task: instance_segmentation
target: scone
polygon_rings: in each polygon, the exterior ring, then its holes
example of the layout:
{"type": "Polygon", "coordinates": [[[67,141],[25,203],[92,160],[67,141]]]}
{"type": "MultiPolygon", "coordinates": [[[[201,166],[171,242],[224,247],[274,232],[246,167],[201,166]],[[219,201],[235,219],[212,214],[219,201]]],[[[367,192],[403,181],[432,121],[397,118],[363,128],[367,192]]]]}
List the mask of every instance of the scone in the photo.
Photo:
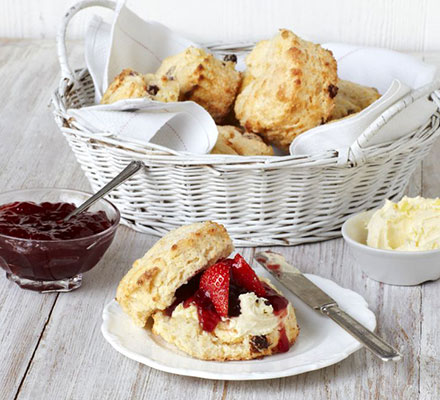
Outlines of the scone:
{"type": "Polygon", "coordinates": [[[157,76],[150,74],[143,75],[130,69],[124,69],[113,81],[109,86],[101,99],[101,104],[110,104],[120,100],[136,98],[148,98],[155,101],[170,102],[178,101],[179,93],[179,86],[178,82],[170,80],[165,77],[157,76]]]}
{"type": "Polygon", "coordinates": [[[200,298],[200,292],[195,292],[194,299],[188,298],[166,311],[156,312],[153,316],[154,321],[153,332],[195,358],[218,361],[251,359],[287,351],[295,341],[299,331],[293,307],[268,281],[260,279],[266,294],[262,297],[251,291],[247,292],[243,289],[237,289],[235,284],[231,283],[229,301],[235,304],[236,310],[225,317],[219,317],[209,300],[204,297],[200,298]]]}
{"type": "Polygon", "coordinates": [[[262,155],[273,156],[274,154],[273,148],[265,143],[260,136],[250,132],[245,132],[240,128],[233,126],[217,126],[219,134],[215,145],[210,154],[220,154],[243,155],[247,156],[262,155]]]}
{"type": "Polygon", "coordinates": [[[335,106],[329,118],[329,121],[343,118],[361,111],[377,100],[381,96],[375,88],[363,86],[356,83],[344,80],[338,80],[338,92],[335,98],[335,106]]]}
{"type": "Polygon", "coordinates": [[[259,42],[246,59],[247,70],[245,73],[243,83],[235,103],[235,114],[240,123],[248,131],[259,133],[270,143],[274,144],[283,149],[287,150],[294,137],[303,132],[327,121],[335,105],[335,97],[337,93],[337,65],[332,53],[319,45],[303,40],[290,31],[284,29],[272,39],[259,42]]]}
{"type": "Polygon", "coordinates": [[[144,74],[143,78],[146,85],[146,89],[149,98],[156,101],[167,102],[177,102],[179,99],[180,87],[178,82],[169,79],[165,76],[160,76],[153,74],[144,74]]]}
{"type": "Polygon", "coordinates": [[[123,99],[146,97],[146,86],[144,81],[142,75],[130,69],[124,69],[120,74],[116,76],[112,83],[108,87],[101,99],[101,104],[110,104],[123,99]]]}
{"type": "Polygon", "coordinates": [[[208,221],[179,228],[164,236],[142,259],[137,261],[120,283],[117,293],[117,300],[138,326],[144,326],[150,314],[153,318],[152,331],[191,356],[206,360],[245,360],[287,351],[295,341],[299,331],[293,307],[267,280],[260,279],[242,257],[238,254],[232,259],[225,258],[232,252],[233,246],[224,228],[220,225],[208,221]]]}
{"type": "Polygon", "coordinates": [[[206,109],[217,123],[221,123],[228,114],[236,97],[241,81],[241,73],[235,70],[235,63],[234,59],[230,57],[223,61],[219,60],[212,55],[199,48],[190,47],[183,52],[165,59],[155,74],[162,76],[163,75],[170,79],[174,79],[180,84],[180,100],[191,100],[197,103],[206,109]]]}
{"type": "Polygon", "coordinates": [[[293,307],[268,281],[260,279],[242,257],[238,254],[232,259],[222,259],[204,271],[196,275],[176,291],[176,299],[166,310],[153,313],[153,332],[195,358],[219,361],[252,359],[280,352],[286,352],[295,341],[299,331],[293,307]]]}

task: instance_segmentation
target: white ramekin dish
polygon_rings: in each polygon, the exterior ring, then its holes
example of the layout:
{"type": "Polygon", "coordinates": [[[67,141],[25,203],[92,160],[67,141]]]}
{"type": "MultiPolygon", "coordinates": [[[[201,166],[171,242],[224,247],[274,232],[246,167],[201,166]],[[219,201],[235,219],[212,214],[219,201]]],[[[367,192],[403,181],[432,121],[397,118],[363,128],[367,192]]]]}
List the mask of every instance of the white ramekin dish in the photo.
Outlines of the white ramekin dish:
{"type": "Polygon", "coordinates": [[[372,215],[377,210],[372,210],[351,216],[342,226],[342,235],[345,241],[351,250],[352,254],[362,270],[371,278],[377,281],[393,285],[416,285],[431,280],[435,280],[440,278],[440,249],[427,251],[401,251],[377,249],[366,245],[367,235],[367,231],[366,227],[372,215]]]}

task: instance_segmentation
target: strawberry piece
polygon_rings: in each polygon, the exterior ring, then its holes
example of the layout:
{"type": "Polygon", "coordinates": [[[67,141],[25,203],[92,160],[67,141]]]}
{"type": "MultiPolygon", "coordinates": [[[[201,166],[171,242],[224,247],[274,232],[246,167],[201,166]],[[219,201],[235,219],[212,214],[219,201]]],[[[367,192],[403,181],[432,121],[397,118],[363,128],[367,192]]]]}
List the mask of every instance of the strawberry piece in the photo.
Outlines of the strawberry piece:
{"type": "Polygon", "coordinates": [[[231,269],[232,271],[233,278],[237,284],[241,286],[250,291],[254,292],[257,296],[262,297],[266,296],[266,292],[261,282],[253,270],[240,254],[236,254],[233,264],[231,269]]]}
{"type": "Polygon", "coordinates": [[[229,287],[231,266],[226,262],[221,261],[208,268],[203,274],[200,281],[200,287],[210,299],[220,317],[228,317],[229,293],[229,287]]]}

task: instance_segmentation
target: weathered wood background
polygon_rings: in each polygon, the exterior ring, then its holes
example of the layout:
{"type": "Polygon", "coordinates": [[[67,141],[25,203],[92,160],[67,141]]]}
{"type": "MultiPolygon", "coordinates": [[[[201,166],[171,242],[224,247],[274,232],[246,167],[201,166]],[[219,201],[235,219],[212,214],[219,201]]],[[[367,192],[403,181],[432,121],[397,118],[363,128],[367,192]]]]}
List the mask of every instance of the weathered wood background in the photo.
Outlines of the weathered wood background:
{"type": "MultiPolygon", "coordinates": [[[[114,297],[117,283],[135,259],[143,254],[158,238],[137,233],[121,226],[110,249],[96,268],[85,274],[83,287],[73,293],[44,295],[22,290],[1,276],[0,281],[0,399],[59,400],[100,399],[228,399],[232,400],[303,399],[369,399],[428,400],[440,398],[440,281],[413,287],[396,287],[384,285],[368,279],[358,268],[341,239],[314,244],[278,249],[304,271],[321,275],[355,291],[365,297],[378,319],[378,333],[403,351],[404,359],[401,363],[384,364],[362,349],[342,362],[324,369],[287,378],[255,382],[234,382],[212,381],[176,376],[154,370],[124,357],[112,349],[100,333],[101,313],[104,305],[114,297]]],[[[65,140],[57,129],[48,106],[49,97],[57,84],[58,72],[54,43],[50,40],[0,40],[0,177],[0,191],[33,187],[68,187],[88,190],[89,186],[65,140]]],[[[440,196],[440,142],[411,179],[409,194],[440,196]]],[[[69,45],[76,65],[82,64],[82,47],[77,41],[69,45]]],[[[424,53],[417,56],[440,65],[440,53],[424,53]]],[[[243,253],[249,260],[255,250],[246,248],[243,253]]]]}
{"type": "MultiPolygon", "coordinates": [[[[279,28],[288,28],[307,38],[321,42],[336,41],[379,46],[408,51],[427,51],[440,50],[440,25],[437,20],[440,13],[440,0],[365,0],[361,1],[345,0],[330,1],[326,0],[224,0],[220,1],[188,0],[150,0],[146,1],[127,0],[128,6],[145,18],[157,20],[192,39],[202,42],[224,40],[230,41],[243,40],[254,40],[271,36],[279,28]]],[[[54,38],[61,17],[67,9],[79,0],[0,0],[0,37],[33,38],[54,38]]],[[[98,13],[108,16],[112,15],[96,8],[91,12],[83,11],[72,22],[70,30],[71,38],[83,38],[88,20],[93,13],[98,13]]]]}

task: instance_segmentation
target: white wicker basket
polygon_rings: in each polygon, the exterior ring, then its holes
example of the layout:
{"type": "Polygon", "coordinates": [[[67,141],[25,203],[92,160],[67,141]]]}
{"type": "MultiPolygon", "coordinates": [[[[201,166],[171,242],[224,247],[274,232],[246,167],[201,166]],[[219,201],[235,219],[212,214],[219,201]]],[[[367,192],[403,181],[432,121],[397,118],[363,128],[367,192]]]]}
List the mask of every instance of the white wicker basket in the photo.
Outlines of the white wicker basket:
{"type": "MultiPolygon", "coordinates": [[[[391,143],[369,147],[370,140],[391,118],[417,99],[430,93],[432,99],[440,107],[440,95],[438,83],[414,92],[384,112],[359,138],[350,150],[347,162],[341,163],[336,150],[315,156],[249,157],[214,155],[196,155],[188,157],[175,152],[160,150],[149,144],[142,146],[119,139],[106,132],[91,132],[78,125],[66,110],[94,104],[94,88],[87,70],[72,72],[66,60],[65,37],[67,25],[74,14],[83,8],[96,5],[114,8],[114,2],[102,0],[80,2],[66,14],[58,39],[62,78],[53,98],[55,120],[72,148],[93,189],[97,190],[105,184],[133,159],[141,160],[146,164],[144,169],[108,196],[120,210],[125,224],[138,231],[160,236],[179,225],[210,219],[224,224],[238,246],[290,245],[329,239],[340,235],[340,226],[351,214],[377,206],[386,198],[393,198],[401,196],[415,168],[428,152],[439,134],[440,116],[438,111],[420,128],[391,143]]],[[[237,52],[237,46],[217,46],[213,52],[237,52]]]]}

